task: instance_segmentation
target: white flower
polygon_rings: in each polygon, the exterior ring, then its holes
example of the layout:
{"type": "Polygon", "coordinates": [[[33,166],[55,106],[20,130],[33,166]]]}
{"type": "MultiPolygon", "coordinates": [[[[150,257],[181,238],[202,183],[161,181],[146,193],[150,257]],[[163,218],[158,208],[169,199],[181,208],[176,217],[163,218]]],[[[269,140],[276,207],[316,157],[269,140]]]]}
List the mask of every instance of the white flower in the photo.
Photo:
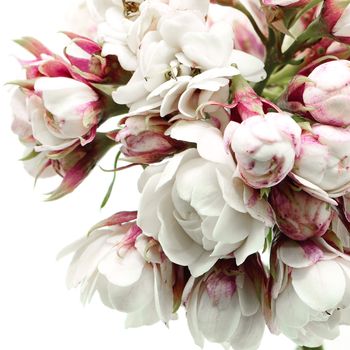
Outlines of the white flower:
{"type": "MultiPolygon", "coordinates": [[[[230,77],[241,73],[246,79],[255,82],[265,79],[264,63],[257,58],[242,51],[234,49],[234,35],[232,25],[227,21],[209,23],[201,11],[194,7],[182,6],[171,7],[172,1],[169,5],[145,1],[140,8],[140,15],[135,22],[129,23],[130,27],[124,42],[135,55],[136,61],[129,58],[127,60],[135,71],[133,76],[127,85],[119,87],[113,94],[113,98],[117,103],[128,105],[131,113],[140,112],[147,110],[158,110],[162,116],[178,111],[188,118],[198,118],[196,99],[191,98],[193,94],[199,95],[197,103],[206,103],[212,100],[221,103],[227,103],[229,99],[229,93],[230,77]],[[183,104],[181,100],[183,94],[186,101],[191,100],[191,107],[182,112],[183,104]],[[134,29],[140,24],[139,30],[134,29]]],[[[124,55],[114,51],[122,60],[124,55]]],[[[113,44],[114,48],[121,47],[113,44]]]]}
{"type": "Polygon", "coordinates": [[[139,186],[141,197],[137,222],[145,234],[153,237],[159,241],[165,253],[171,261],[179,265],[188,266],[193,276],[199,276],[209,270],[220,258],[228,256],[234,252],[238,264],[242,264],[247,257],[262,248],[265,238],[265,223],[272,226],[271,210],[267,203],[259,198],[259,194],[244,185],[240,179],[233,180],[235,165],[231,157],[225,151],[221,132],[217,129],[204,122],[190,122],[180,121],[171,130],[171,137],[186,141],[198,142],[198,150],[191,149],[176,155],[166,163],[147,167],[140,179],[139,186]]]}
{"type": "Polygon", "coordinates": [[[294,165],[295,157],[299,154],[300,144],[301,129],[288,113],[269,113],[264,116],[256,116],[246,119],[240,124],[232,122],[227,129],[226,134],[226,138],[231,144],[232,149],[236,157],[239,172],[242,178],[246,183],[254,188],[264,188],[274,186],[283,180],[292,169],[294,165]]]}
{"type": "Polygon", "coordinates": [[[127,313],[126,327],[135,327],[152,324],[160,320],[166,323],[171,319],[173,307],[173,266],[164,256],[157,242],[143,235],[138,227],[133,223],[126,223],[122,225],[112,226],[108,229],[94,231],[89,237],[85,238],[69,247],[60,255],[64,255],[72,251],[76,251],[70,266],[67,277],[67,284],[69,288],[81,286],[81,297],[83,302],[89,302],[93,294],[97,291],[105,305],[111,308],[127,313]]]}
{"type": "Polygon", "coordinates": [[[188,324],[192,335],[197,345],[203,347],[205,339],[224,345],[230,345],[237,350],[251,350],[258,349],[264,332],[265,324],[260,305],[253,284],[243,269],[238,269],[233,260],[227,260],[219,263],[202,277],[198,279],[191,277],[185,289],[184,297],[187,314],[188,324]]]}
{"type": "Polygon", "coordinates": [[[277,251],[278,260],[275,264],[275,277],[272,292],[272,303],[275,326],[287,336],[299,345],[314,347],[322,345],[324,339],[335,339],[339,334],[339,324],[349,324],[350,308],[350,257],[334,249],[322,237],[316,240],[299,243],[289,240],[281,244],[277,251]]]}
{"type": "Polygon", "coordinates": [[[29,113],[34,137],[41,145],[36,147],[37,152],[45,150],[52,151],[62,150],[80,141],[83,145],[88,138],[90,138],[89,134],[92,128],[96,126],[100,116],[101,108],[101,103],[97,94],[88,85],[70,78],[38,78],[35,83],[35,90],[41,97],[34,95],[30,97],[28,104],[29,113]]]}

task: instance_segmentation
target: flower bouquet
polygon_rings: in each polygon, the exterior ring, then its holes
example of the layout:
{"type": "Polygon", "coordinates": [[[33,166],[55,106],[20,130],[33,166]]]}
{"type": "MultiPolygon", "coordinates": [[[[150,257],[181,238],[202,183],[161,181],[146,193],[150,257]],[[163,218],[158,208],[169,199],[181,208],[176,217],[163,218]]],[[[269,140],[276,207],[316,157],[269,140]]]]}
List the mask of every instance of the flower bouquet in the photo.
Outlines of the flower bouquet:
{"type": "MultiPolygon", "coordinates": [[[[185,308],[189,328],[196,344],[202,347],[207,340],[238,350],[258,350],[266,325],[273,334],[283,334],[305,349],[321,347],[324,340],[338,338],[340,325],[350,324],[350,48],[350,0],[222,0],[88,0],[85,5],[90,17],[86,28],[79,22],[79,33],[63,32],[69,42],[59,55],[35,39],[27,36],[16,42],[33,55],[31,60],[20,59],[26,78],[12,82],[13,130],[27,149],[23,160],[26,168],[36,179],[51,176],[62,176],[61,185],[50,194],[48,200],[56,200],[74,191],[108,151],[115,152],[114,173],[137,166],[143,171],[137,184],[141,197],[133,212],[119,212],[95,225],[84,238],[65,249],[60,255],[74,254],[67,276],[68,287],[80,287],[83,302],[88,302],[97,291],[105,306],[127,313],[126,326],[137,327],[161,322],[168,324],[175,320],[180,307],[185,308]]],[[[113,189],[114,180],[101,205],[106,206],[113,189]]]]}

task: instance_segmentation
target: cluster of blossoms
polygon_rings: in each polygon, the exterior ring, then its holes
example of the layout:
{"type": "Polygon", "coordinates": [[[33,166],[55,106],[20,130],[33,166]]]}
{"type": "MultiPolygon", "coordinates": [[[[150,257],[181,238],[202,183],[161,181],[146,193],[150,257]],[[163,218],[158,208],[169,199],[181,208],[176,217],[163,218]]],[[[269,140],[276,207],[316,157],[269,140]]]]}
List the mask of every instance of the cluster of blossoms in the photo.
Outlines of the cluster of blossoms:
{"type": "Polygon", "coordinates": [[[266,325],[273,334],[284,334],[300,346],[317,347],[339,335],[339,326],[350,324],[350,95],[350,0],[310,0],[219,1],[199,0],[88,0],[86,4],[93,27],[82,29],[82,35],[65,32],[70,41],[59,56],[31,37],[17,41],[34,56],[32,60],[19,60],[26,73],[25,79],[13,82],[13,129],[27,149],[23,160],[28,171],[37,178],[58,175],[64,179],[48,199],[57,199],[73,191],[87,176],[107,151],[114,147],[127,165],[114,169],[143,166],[138,185],[141,198],[136,212],[120,212],[94,226],[89,235],[66,249],[62,254],[74,253],[67,280],[69,287],[81,287],[82,301],[88,302],[97,290],[104,305],[127,314],[126,326],[135,327],[174,320],[179,307],[185,307],[189,328],[197,345],[202,346],[206,340],[239,350],[258,350],[266,325]]]}

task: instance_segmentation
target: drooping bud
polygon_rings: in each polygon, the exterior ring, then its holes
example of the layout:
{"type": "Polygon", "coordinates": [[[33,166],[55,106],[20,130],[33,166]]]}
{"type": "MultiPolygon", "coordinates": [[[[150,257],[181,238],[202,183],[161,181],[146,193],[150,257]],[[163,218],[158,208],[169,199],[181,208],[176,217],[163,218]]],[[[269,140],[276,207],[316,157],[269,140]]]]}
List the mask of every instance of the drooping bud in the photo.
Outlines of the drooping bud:
{"type": "Polygon", "coordinates": [[[142,115],[134,116],[121,120],[120,124],[123,128],[115,132],[110,133],[110,136],[117,142],[122,143],[121,151],[128,160],[135,163],[148,164],[156,162],[174,154],[182,151],[189,146],[184,142],[176,140],[164,134],[171,125],[163,118],[152,114],[150,115],[142,115]]]}
{"type": "Polygon", "coordinates": [[[292,239],[297,240],[305,240],[309,238],[321,236],[326,233],[331,223],[333,217],[333,213],[331,207],[328,203],[324,202],[297,188],[287,181],[285,181],[280,184],[272,188],[270,196],[270,202],[275,212],[278,226],[283,233],[292,239]]]}

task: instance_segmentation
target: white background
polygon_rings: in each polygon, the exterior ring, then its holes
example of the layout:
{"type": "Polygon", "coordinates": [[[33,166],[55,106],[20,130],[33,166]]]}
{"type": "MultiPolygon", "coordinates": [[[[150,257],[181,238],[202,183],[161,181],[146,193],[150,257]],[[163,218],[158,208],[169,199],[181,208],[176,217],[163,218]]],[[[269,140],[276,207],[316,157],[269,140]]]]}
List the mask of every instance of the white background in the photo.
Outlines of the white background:
{"type": "MultiPolygon", "coordinates": [[[[3,87],[4,82],[21,77],[18,63],[12,55],[20,52],[10,40],[26,35],[36,36],[52,47],[61,39],[53,33],[60,29],[69,29],[65,23],[65,15],[73,0],[14,0],[0,2],[0,115],[1,119],[0,134],[0,238],[0,349],[9,350],[33,349],[38,350],[71,350],[75,349],[94,350],[130,349],[161,350],[196,349],[187,330],[184,315],[180,315],[180,321],[172,323],[169,330],[161,324],[136,330],[125,330],[123,326],[123,315],[105,308],[96,297],[86,308],[80,304],[78,291],[67,291],[65,287],[65,272],[69,259],[57,262],[55,258],[61,248],[85,234],[94,223],[120,210],[133,210],[137,208],[137,198],[136,183],[139,170],[129,170],[118,174],[113,196],[106,209],[102,211],[98,208],[112,177],[97,168],[84,184],[73,194],[57,202],[44,202],[45,194],[57,185],[57,179],[42,181],[33,190],[33,179],[26,174],[19,159],[24,150],[10,130],[11,118],[8,96],[9,87],[3,87]]],[[[261,350],[294,349],[294,345],[285,338],[272,336],[266,333],[261,350]]],[[[326,349],[346,350],[350,341],[349,330],[344,328],[341,339],[326,345],[326,349]]],[[[104,167],[112,168],[113,152],[103,162],[104,167]]],[[[219,345],[208,345],[206,349],[220,349],[219,345]]]]}

